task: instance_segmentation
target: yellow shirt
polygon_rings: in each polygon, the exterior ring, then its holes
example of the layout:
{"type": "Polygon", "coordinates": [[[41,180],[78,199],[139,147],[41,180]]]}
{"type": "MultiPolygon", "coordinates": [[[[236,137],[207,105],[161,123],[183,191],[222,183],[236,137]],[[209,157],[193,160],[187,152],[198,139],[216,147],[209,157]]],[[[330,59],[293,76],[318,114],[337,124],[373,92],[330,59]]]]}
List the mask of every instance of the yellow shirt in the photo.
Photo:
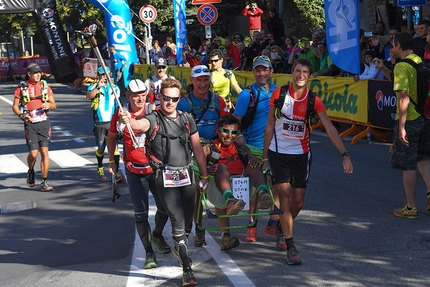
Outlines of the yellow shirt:
{"type": "MultiPolygon", "coordinates": [[[[400,62],[396,64],[393,72],[394,76],[394,80],[393,89],[396,93],[397,102],[399,104],[399,91],[407,90],[410,97],[416,102],[418,101],[417,90],[417,74],[416,69],[409,64],[405,62],[400,62]]],[[[408,108],[406,120],[413,120],[417,119],[420,115],[415,109],[414,103],[410,102],[408,108]]],[[[415,54],[411,54],[405,57],[411,59],[415,62],[418,63],[422,62],[421,58],[415,54]]],[[[397,103],[396,113],[396,120],[400,119],[399,118],[399,107],[397,103]]]]}
{"type": "Polygon", "coordinates": [[[220,72],[218,71],[212,71],[211,84],[210,91],[211,91],[215,93],[224,98],[225,101],[228,102],[227,96],[230,95],[230,91],[231,87],[235,84],[237,84],[237,81],[234,74],[233,73],[230,79],[230,80],[226,77],[224,76],[225,72],[224,68],[220,72]]]}

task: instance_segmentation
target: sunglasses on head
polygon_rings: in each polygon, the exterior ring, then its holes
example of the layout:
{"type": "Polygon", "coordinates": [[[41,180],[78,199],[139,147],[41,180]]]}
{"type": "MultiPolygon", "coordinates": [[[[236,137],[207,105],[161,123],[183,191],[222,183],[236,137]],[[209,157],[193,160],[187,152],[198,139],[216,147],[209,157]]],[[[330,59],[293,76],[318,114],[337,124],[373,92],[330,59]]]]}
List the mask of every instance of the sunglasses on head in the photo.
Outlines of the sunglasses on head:
{"type": "Polygon", "coordinates": [[[170,97],[166,95],[162,94],[161,95],[163,100],[168,102],[171,101],[175,103],[179,101],[180,97],[170,97]]]}
{"type": "Polygon", "coordinates": [[[263,60],[269,62],[271,62],[269,58],[266,56],[257,56],[259,57],[255,57],[253,61],[253,63],[258,62],[256,61],[263,60]]]}
{"type": "Polygon", "coordinates": [[[220,126],[219,131],[227,134],[231,133],[233,135],[237,135],[239,131],[237,130],[233,130],[223,127],[221,127],[220,126]]]}
{"type": "Polygon", "coordinates": [[[210,72],[209,69],[205,68],[198,68],[200,69],[196,69],[192,72],[194,73],[198,73],[196,74],[202,73],[206,73],[210,72]]]}
{"type": "Polygon", "coordinates": [[[166,69],[166,66],[157,66],[157,69],[166,69]]]}

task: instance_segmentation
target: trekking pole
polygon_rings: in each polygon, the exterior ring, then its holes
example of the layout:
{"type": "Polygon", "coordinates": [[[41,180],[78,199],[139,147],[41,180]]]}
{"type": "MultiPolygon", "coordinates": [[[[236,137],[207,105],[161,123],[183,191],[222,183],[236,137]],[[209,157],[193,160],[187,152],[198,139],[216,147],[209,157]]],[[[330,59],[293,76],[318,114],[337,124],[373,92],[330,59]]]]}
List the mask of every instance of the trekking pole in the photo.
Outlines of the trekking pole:
{"type": "Polygon", "coordinates": [[[116,180],[115,179],[115,175],[116,174],[112,173],[112,194],[113,194],[112,198],[112,202],[115,202],[115,200],[120,198],[121,194],[119,192],[116,180]]]}
{"type": "MultiPolygon", "coordinates": [[[[104,72],[109,85],[110,85],[112,93],[117,101],[120,112],[124,113],[124,110],[119,99],[119,95],[117,93],[114,88],[114,84],[111,78],[107,72],[107,69],[104,60],[101,55],[101,54],[97,45],[97,41],[94,36],[97,26],[96,24],[92,24],[87,28],[82,31],[76,30],[74,31],[82,35],[87,38],[104,72]]],[[[129,131],[132,142],[134,147],[137,148],[138,146],[136,137],[129,123],[126,124],[129,131]]]]}

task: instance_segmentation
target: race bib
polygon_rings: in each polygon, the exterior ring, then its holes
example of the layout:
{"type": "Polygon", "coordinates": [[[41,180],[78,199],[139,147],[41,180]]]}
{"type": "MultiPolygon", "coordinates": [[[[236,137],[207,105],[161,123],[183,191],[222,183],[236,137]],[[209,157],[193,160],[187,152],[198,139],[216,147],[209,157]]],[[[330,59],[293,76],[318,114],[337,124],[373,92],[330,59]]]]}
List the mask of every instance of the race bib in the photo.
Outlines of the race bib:
{"type": "Polygon", "coordinates": [[[289,119],[284,118],[283,121],[282,135],[286,137],[288,137],[296,139],[304,139],[306,127],[306,123],[301,121],[297,121],[289,119]]]}
{"type": "Polygon", "coordinates": [[[179,171],[180,170],[164,170],[163,173],[163,177],[164,187],[179,187],[191,185],[191,180],[190,178],[188,169],[187,169],[179,171]]]}
{"type": "Polygon", "coordinates": [[[29,114],[32,120],[32,124],[33,123],[41,122],[47,120],[47,116],[44,110],[40,108],[41,109],[31,110],[30,109],[29,114]]]}

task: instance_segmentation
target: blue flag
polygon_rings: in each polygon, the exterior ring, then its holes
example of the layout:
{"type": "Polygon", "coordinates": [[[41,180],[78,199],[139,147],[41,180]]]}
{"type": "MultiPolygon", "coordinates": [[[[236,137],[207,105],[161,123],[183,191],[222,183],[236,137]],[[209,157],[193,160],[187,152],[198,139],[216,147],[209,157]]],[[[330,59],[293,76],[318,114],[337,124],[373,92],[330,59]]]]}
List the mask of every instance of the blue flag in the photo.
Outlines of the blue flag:
{"type": "Polygon", "coordinates": [[[356,74],[360,74],[360,25],[359,0],[325,0],[324,2],[326,23],[326,37],[329,54],[334,64],[341,69],[350,73],[356,74]]]}
{"type": "Polygon", "coordinates": [[[175,26],[176,48],[176,54],[177,64],[183,63],[182,62],[182,53],[184,45],[187,43],[186,26],[186,15],[185,0],[174,0],[173,4],[174,6],[174,22],[175,26]]]}

